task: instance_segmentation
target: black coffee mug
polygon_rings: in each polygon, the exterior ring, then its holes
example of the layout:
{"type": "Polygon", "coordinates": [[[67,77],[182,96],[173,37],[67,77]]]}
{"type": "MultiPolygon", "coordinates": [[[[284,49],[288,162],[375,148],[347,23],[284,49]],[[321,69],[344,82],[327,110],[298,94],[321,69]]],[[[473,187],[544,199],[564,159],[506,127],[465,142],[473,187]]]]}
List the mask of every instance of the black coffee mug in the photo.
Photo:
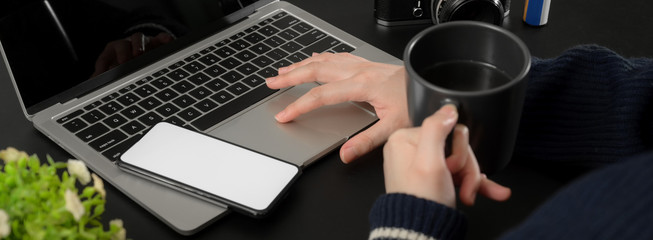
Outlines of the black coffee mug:
{"type": "Polygon", "coordinates": [[[414,126],[420,126],[423,120],[432,114],[445,104],[450,103],[457,105],[459,115],[458,122],[464,124],[469,128],[470,144],[478,160],[482,172],[490,174],[502,169],[511,159],[521,115],[531,61],[530,53],[527,47],[517,36],[498,26],[476,21],[453,21],[429,27],[416,35],[409,43],[404,52],[404,61],[408,80],[407,85],[408,108],[411,121],[414,126]]]}

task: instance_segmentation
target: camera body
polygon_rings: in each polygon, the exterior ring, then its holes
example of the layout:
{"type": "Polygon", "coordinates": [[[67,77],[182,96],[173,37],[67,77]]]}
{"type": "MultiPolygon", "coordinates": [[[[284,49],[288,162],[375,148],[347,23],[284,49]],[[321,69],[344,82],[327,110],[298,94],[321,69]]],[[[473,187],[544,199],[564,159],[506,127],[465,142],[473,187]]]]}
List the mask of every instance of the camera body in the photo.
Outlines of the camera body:
{"type": "Polygon", "coordinates": [[[458,20],[473,20],[486,22],[498,25],[502,25],[503,21],[509,14],[511,0],[375,0],[375,15],[378,24],[386,26],[393,26],[419,24],[431,23],[436,24],[458,20]]]}

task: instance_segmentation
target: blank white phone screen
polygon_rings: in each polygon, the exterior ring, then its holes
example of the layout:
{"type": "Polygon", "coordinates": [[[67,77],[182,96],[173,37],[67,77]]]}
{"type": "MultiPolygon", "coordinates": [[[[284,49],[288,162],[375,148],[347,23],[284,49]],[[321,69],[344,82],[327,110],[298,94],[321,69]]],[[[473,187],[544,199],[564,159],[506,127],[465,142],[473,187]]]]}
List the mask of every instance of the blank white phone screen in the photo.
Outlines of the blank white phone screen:
{"type": "Polygon", "coordinates": [[[299,172],[299,168],[291,164],[223,141],[212,137],[166,123],[159,123],[154,127],[138,142],[122,155],[121,161],[178,182],[245,206],[257,211],[266,210],[270,205],[299,172]]]}

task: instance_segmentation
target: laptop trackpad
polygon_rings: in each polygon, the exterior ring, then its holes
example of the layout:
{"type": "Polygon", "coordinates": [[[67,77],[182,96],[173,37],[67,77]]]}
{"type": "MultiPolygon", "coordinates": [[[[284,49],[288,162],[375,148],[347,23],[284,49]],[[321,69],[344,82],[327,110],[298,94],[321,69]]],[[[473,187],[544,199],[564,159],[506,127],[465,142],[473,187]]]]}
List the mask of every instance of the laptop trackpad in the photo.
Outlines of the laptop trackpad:
{"type": "Polygon", "coordinates": [[[309,83],[294,87],[252,109],[238,117],[209,132],[209,134],[217,137],[264,153],[295,164],[299,166],[305,166],[339,146],[351,136],[378,119],[374,114],[353,103],[344,103],[323,107],[305,114],[288,123],[278,123],[273,116],[308,91],[309,89],[318,85],[314,83],[309,83]]]}

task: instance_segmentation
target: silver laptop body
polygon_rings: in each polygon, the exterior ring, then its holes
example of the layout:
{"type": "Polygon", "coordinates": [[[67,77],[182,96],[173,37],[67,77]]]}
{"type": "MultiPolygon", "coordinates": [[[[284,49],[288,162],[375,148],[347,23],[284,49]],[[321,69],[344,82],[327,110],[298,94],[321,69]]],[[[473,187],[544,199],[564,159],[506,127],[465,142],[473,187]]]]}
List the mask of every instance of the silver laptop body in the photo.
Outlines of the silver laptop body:
{"type": "MultiPolygon", "coordinates": [[[[190,235],[200,230],[229,212],[226,207],[210,203],[122,171],[111,161],[65,128],[56,120],[103,98],[109,93],[123,88],[167,66],[187,57],[192,52],[215,44],[270,18],[281,11],[285,12],[354,47],[353,54],[375,61],[397,64],[401,64],[400,60],[368,44],[321,20],[297,7],[282,1],[259,1],[256,11],[241,21],[211,36],[189,46],[184,50],[175,53],[99,88],[90,93],[51,105],[36,113],[30,115],[23,104],[23,111],[36,128],[76,158],[84,161],[92,170],[169,226],[181,234],[190,235]]],[[[311,83],[278,91],[246,109],[203,131],[207,133],[304,167],[335,149],[350,137],[376,121],[376,116],[367,106],[354,103],[347,103],[324,107],[304,115],[290,123],[284,124],[277,123],[273,116],[285,107],[317,84],[311,83]]],[[[8,59],[1,41],[0,48],[8,75],[2,77],[6,80],[10,79],[16,87],[16,79],[12,73],[12,59],[8,59]]],[[[23,103],[22,95],[29,93],[17,91],[18,98],[23,103]]]]}

